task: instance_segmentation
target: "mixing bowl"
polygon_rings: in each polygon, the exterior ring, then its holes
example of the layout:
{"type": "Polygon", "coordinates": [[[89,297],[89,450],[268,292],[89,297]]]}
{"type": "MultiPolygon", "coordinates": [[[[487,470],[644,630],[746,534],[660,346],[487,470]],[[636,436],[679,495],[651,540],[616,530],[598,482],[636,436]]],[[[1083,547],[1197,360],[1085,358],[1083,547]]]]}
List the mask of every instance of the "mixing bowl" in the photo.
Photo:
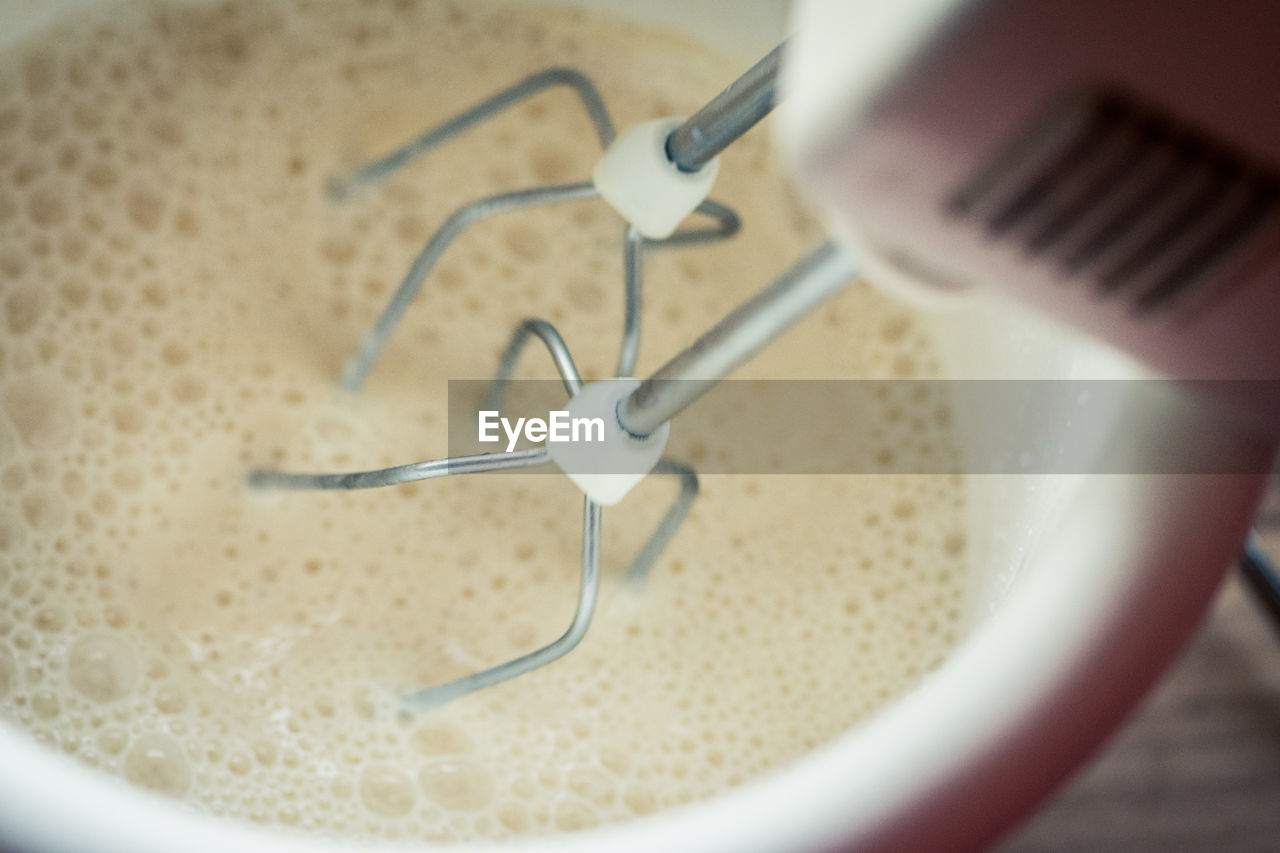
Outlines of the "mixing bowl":
{"type": "MultiPolygon", "coordinates": [[[[1240,546],[1264,481],[1255,474],[1068,474],[978,474],[970,477],[970,540],[977,579],[968,634],[945,664],[875,717],[802,758],[717,798],[602,829],[505,845],[502,849],[574,851],[896,849],[969,849],[984,845],[1010,826],[1092,751],[1143,695],[1192,630],[1240,546]]],[[[0,724],[0,848],[48,853],[169,853],[174,850],[255,853],[363,849],[357,842],[340,844],[196,815],[35,745],[21,732],[0,724]]],[[[1264,471],[1272,449],[1215,420],[1214,413],[1168,387],[1156,394],[1114,395],[1114,404],[1082,425],[1066,409],[1039,408],[1017,429],[1034,429],[1048,446],[1071,443],[1074,453],[1105,453],[1125,470],[1153,470],[1150,461],[1196,455],[1216,462],[1202,471],[1264,471]]],[[[1000,305],[971,300],[930,317],[943,361],[952,378],[1139,379],[1145,374],[1123,357],[1000,305]]],[[[615,0],[585,4],[685,29],[745,58],[764,52],[780,34],[786,18],[783,3],[724,4],[711,2],[650,3],[640,8],[615,0]]],[[[957,393],[954,406],[972,471],[992,471],[1008,424],[995,423],[976,401],[957,393]]],[[[93,0],[10,0],[0,7],[0,48],[48,20],[93,0]]]]}

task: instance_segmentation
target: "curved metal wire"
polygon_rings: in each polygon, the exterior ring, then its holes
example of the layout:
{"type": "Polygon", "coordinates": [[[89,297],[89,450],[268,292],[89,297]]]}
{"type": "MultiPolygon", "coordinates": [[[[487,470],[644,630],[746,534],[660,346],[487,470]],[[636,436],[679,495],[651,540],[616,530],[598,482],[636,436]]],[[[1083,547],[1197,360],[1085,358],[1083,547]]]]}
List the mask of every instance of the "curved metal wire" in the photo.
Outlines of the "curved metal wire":
{"type": "MultiPolygon", "coordinates": [[[[477,473],[538,465],[548,460],[546,446],[518,451],[458,456],[367,471],[336,473],[298,473],[256,468],[248,476],[248,485],[253,488],[291,490],[353,490],[393,485],[458,474],[477,473]]],[[[569,350],[558,330],[549,322],[536,318],[528,318],[519,326],[512,344],[518,352],[526,338],[532,335],[538,337],[546,346],[567,393],[572,397],[582,386],[581,376],[569,350]]]]}
{"type": "Polygon", "coordinates": [[[680,491],[660,522],[630,564],[624,577],[624,582],[635,586],[644,585],[653,567],[676,533],[690,511],[699,491],[699,482],[696,472],[685,464],[663,456],[651,473],[655,475],[680,478],[680,491]]]}
{"type": "MultiPolygon", "coordinates": [[[[582,575],[578,602],[571,625],[562,636],[548,645],[514,659],[445,684],[420,690],[405,697],[404,702],[410,709],[421,711],[507,680],[553,662],[569,652],[581,641],[593,617],[599,586],[599,534],[601,523],[601,506],[587,498],[584,504],[582,575]]],[[[530,467],[548,462],[548,451],[544,446],[514,452],[453,457],[368,471],[337,473],[299,473],[260,469],[251,472],[248,480],[250,487],[268,489],[311,490],[348,490],[381,487],[446,476],[530,467]]],[[[537,318],[527,318],[518,328],[513,344],[518,354],[528,336],[536,336],[545,344],[567,392],[572,396],[581,388],[581,376],[562,337],[552,324],[537,318]]]]}
{"type": "Polygon", "coordinates": [[[624,317],[621,343],[614,376],[629,377],[634,373],[639,353],[642,319],[643,249],[647,247],[679,247],[702,244],[728,239],[735,235],[741,226],[740,217],[731,208],[707,198],[694,210],[716,220],[716,225],[679,230],[664,240],[650,240],[643,237],[635,227],[629,224],[625,227],[623,240],[624,256],[624,317]]]}
{"type": "MultiPolygon", "coordinates": [[[[532,205],[590,199],[600,195],[590,181],[517,190],[483,198],[458,208],[431,236],[374,325],[344,369],[342,385],[349,394],[358,392],[403,316],[445,251],[468,225],[492,215],[532,205]]],[[[603,148],[607,148],[616,135],[612,120],[599,94],[589,79],[577,69],[557,67],[534,74],[425,133],[393,152],[360,167],[329,186],[335,198],[347,198],[354,188],[380,182],[388,175],[464,131],[546,88],[563,85],[572,88],[579,96],[603,148]]],[[[624,233],[626,303],[623,336],[616,375],[625,376],[634,371],[640,332],[641,250],[644,246],[675,247],[702,244],[731,237],[740,229],[740,219],[731,208],[707,198],[695,210],[718,221],[715,225],[681,230],[661,241],[644,240],[629,225],[624,233]]]]}
{"type": "Polygon", "coordinates": [[[640,347],[642,315],[642,290],[643,276],[642,255],[645,239],[634,225],[625,226],[623,242],[624,254],[624,308],[623,331],[614,375],[618,377],[630,377],[635,369],[640,347]]]}
{"type": "Polygon", "coordinates": [[[542,340],[550,353],[567,392],[571,397],[577,394],[582,384],[580,375],[565,342],[553,325],[539,318],[526,318],[517,327],[500,357],[498,368],[482,407],[489,410],[500,410],[519,358],[529,337],[536,336],[542,340]]]}
{"type": "Polygon", "coordinates": [[[564,86],[571,88],[579,97],[594,127],[602,148],[607,148],[614,140],[616,133],[612,120],[595,85],[579,70],[567,67],[553,67],[534,74],[482,101],[473,107],[428,130],[415,139],[392,152],[357,168],[345,175],[330,181],[329,190],[332,197],[342,200],[350,196],[355,190],[378,183],[390,174],[468,129],[523,100],[551,87],[564,86]]]}
{"type": "Polygon", "coordinates": [[[506,453],[491,453],[445,458],[367,471],[340,473],[296,473],[265,469],[252,470],[248,477],[248,485],[252,488],[279,490],[356,490],[395,485],[440,477],[535,466],[549,461],[545,446],[506,453]]]}
{"type": "MultiPolygon", "coordinates": [[[[741,220],[731,208],[709,199],[699,205],[696,211],[717,220],[715,225],[678,231],[669,238],[655,241],[644,238],[633,225],[625,225],[623,237],[624,257],[624,313],[622,337],[614,376],[629,377],[635,370],[641,340],[643,293],[643,249],[647,247],[676,247],[702,244],[731,238],[740,228],[741,220]]],[[[493,410],[500,409],[528,333],[521,325],[513,334],[502,355],[482,408],[493,410]]]]}
{"type": "Polygon", "coordinates": [[[484,198],[464,206],[451,215],[432,236],[413,264],[373,327],[363,340],[356,355],[348,362],[343,375],[343,389],[352,393],[359,391],[394,330],[421,288],[424,281],[448,247],[467,226],[476,221],[499,213],[531,205],[557,203],[597,197],[599,193],[590,182],[569,184],[514,191],[484,198]]]}
{"type": "Polygon", "coordinates": [[[420,712],[498,684],[552,663],[570,652],[582,641],[593,617],[599,590],[599,551],[602,514],[600,505],[585,497],[583,515],[582,564],[578,600],[570,625],[562,635],[551,643],[519,657],[440,685],[418,690],[405,696],[402,701],[411,710],[420,712]]]}
{"type": "Polygon", "coordinates": [[[705,244],[731,238],[741,229],[741,218],[733,209],[712,199],[706,199],[695,208],[695,212],[716,219],[716,225],[694,228],[681,229],[662,240],[645,240],[646,247],[663,248],[671,248],[705,244]]]}

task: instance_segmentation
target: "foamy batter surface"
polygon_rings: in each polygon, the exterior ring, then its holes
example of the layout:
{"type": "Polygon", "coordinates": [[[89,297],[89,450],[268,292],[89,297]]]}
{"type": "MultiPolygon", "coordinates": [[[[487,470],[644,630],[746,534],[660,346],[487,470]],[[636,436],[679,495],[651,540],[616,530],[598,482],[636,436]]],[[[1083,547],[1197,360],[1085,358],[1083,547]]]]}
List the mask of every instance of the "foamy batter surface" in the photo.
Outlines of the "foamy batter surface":
{"type": "MultiPolygon", "coordinates": [[[[325,198],[325,180],[530,72],[555,64],[580,66],[595,79],[619,124],[692,111],[742,67],[669,35],[565,12],[485,3],[319,3],[303,0],[182,8],[141,3],[88,14],[0,58],[0,714],[51,748],[210,812],[340,834],[457,839],[579,829],[706,797],[801,755],[864,717],[936,666],[955,642],[968,582],[958,477],[706,477],[692,514],[641,593],[619,587],[621,573],[675,493],[674,481],[652,477],[605,517],[601,609],[583,645],[558,664],[401,725],[388,697],[503,661],[558,637],[572,614],[579,573],[581,494],[562,476],[466,477],[356,493],[250,494],[243,481],[253,466],[332,471],[379,467],[444,456],[447,379],[486,377],[516,322],[532,314],[557,323],[587,377],[603,377],[615,361],[622,314],[620,220],[599,200],[508,214],[466,232],[432,275],[358,399],[340,396],[336,377],[429,234],[457,206],[480,195],[540,183],[585,180],[599,148],[571,94],[551,91],[405,169],[384,187],[341,204],[325,198]]],[[[745,231],[728,245],[648,253],[642,376],[818,241],[769,159],[766,135],[757,130],[725,154],[716,194],[742,212],[745,231]]],[[[906,310],[856,286],[744,370],[751,377],[931,376],[938,370],[927,338],[906,310]]],[[[935,404],[887,408],[883,441],[892,446],[924,440],[935,404]]],[[[521,376],[551,377],[545,352],[529,352],[521,376]]]]}

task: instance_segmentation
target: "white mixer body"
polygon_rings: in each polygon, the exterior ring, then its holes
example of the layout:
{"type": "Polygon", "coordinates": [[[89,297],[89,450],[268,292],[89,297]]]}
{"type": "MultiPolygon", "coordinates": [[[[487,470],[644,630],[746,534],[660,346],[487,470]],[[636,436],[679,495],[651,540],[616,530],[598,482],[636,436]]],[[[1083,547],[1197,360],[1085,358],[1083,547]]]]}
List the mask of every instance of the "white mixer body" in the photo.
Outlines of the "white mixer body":
{"type": "Polygon", "coordinates": [[[932,300],[947,292],[980,288],[998,290],[1125,350],[1164,375],[1199,381],[1245,423],[1280,436],[1280,398],[1269,385],[1225,380],[1275,380],[1280,373],[1280,100],[1280,4],[1264,0],[1205,3],[1194,0],[908,0],[807,0],[799,4],[784,74],[781,142],[809,196],[831,215],[831,225],[862,257],[870,281],[932,300]]]}

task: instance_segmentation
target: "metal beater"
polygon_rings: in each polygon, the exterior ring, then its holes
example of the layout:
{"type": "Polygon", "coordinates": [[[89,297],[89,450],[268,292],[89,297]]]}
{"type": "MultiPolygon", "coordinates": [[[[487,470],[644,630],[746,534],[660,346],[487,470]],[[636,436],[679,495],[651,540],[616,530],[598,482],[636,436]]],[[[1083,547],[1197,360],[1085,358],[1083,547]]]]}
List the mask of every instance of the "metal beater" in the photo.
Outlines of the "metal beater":
{"type": "MultiPolygon", "coordinates": [[[[610,412],[622,434],[643,441],[853,277],[853,266],[830,242],[806,256],[639,385],[610,412]]],[[[510,191],[480,199],[455,211],[427,243],[344,372],[341,385],[347,392],[358,393],[393,331],[448,246],[469,224],[517,208],[599,197],[598,185],[590,181],[510,191]]],[[[501,91],[387,155],[362,166],[329,184],[333,199],[344,200],[492,116],[550,87],[563,86],[575,91],[606,151],[618,136],[602,99],[589,78],[574,68],[550,68],[501,91]]],[[[680,173],[697,174],[730,144],[769,113],[775,104],[777,74],[783,48],[781,44],[689,119],[665,136],[664,155],[680,173]]],[[[584,500],[581,575],[577,606],[569,628],[553,642],[512,660],[402,697],[406,708],[419,712],[545,666],[570,652],[584,637],[593,616],[599,589],[599,554],[602,505],[589,491],[584,500]]],[[[547,446],[523,450],[452,457],[369,471],[342,473],[294,473],[269,470],[251,471],[250,486],[266,489],[317,490],[375,488],[438,477],[531,467],[551,462],[547,446]]],[[[705,197],[691,209],[714,221],[710,226],[678,230],[666,237],[652,238],[630,220],[624,230],[624,318],[615,376],[631,375],[640,348],[643,250],[686,247],[730,238],[741,227],[738,215],[728,207],[705,197]]],[[[547,349],[567,393],[575,398],[584,386],[568,347],[554,326],[541,318],[527,318],[517,327],[503,353],[488,398],[487,408],[497,409],[528,338],[537,337],[547,349]]],[[[651,473],[680,479],[681,491],[627,570],[628,581],[642,583],[688,513],[698,491],[697,473],[682,462],[662,457],[651,473]]]]}

